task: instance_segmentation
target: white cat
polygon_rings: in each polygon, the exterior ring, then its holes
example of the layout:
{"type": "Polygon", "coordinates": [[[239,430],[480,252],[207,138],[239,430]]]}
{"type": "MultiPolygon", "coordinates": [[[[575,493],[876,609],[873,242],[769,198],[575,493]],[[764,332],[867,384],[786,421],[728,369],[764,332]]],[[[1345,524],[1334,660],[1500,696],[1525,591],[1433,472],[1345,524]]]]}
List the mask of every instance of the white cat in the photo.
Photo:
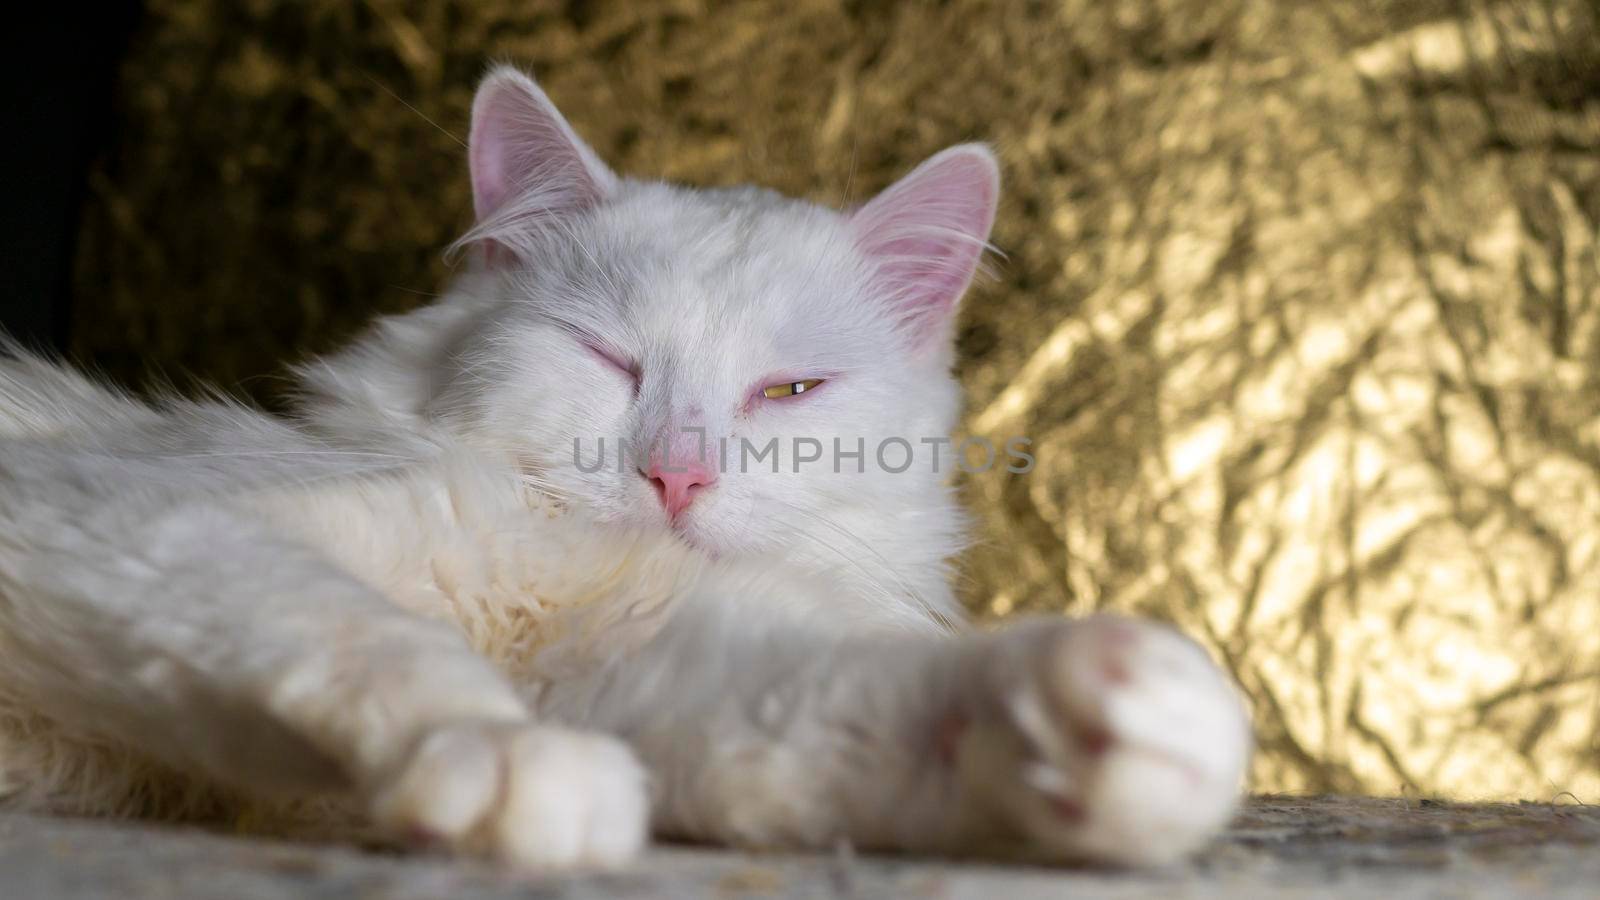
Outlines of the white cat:
{"type": "Polygon", "coordinates": [[[999,190],[995,159],[977,144],[944,150],[861,208],[841,213],[755,189],[694,190],[621,178],[605,168],[528,78],[505,67],[489,75],[474,102],[470,155],[478,224],[459,242],[472,264],[438,304],[379,323],[351,348],[298,370],[305,398],[292,420],[222,401],[142,403],[13,349],[0,358],[0,809],[247,820],[310,835],[365,825],[527,867],[622,864],[654,834],[766,847],[857,847],[1131,863],[1173,860],[1211,835],[1234,809],[1249,749],[1247,719],[1234,689],[1198,647],[1161,625],[1109,617],[1026,620],[989,634],[957,630],[946,561],[959,549],[963,520],[930,453],[956,422],[950,322],[984,249],[999,190]]]}

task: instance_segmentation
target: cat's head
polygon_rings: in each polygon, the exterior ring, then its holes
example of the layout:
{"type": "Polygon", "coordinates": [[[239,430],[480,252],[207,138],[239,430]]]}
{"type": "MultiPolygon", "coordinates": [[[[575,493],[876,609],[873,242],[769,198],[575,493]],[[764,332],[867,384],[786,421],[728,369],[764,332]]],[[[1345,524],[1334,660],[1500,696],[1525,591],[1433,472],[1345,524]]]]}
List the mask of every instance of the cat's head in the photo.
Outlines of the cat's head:
{"type": "Polygon", "coordinates": [[[959,393],[950,373],[953,314],[981,259],[998,196],[995,158],[981,145],[959,145],[936,155],[864,205],[841,212],[755,188],[694,189],[620,177],[583,143],[535,83],[513,69],[493,71],[476,94],[469,145],[477,223],[459,244],[473,262],[446,303],[471,310],[443,353],[426,412],[473,442],[512,453],[547,490],[608,522],[671,527],[690,543],[718,555],[778,555],[836,565],[877,557],[935,562],[955,549],[960,525],[945,483],[954,465],[950,446],[937,444],[955,425],[959,393]]]}

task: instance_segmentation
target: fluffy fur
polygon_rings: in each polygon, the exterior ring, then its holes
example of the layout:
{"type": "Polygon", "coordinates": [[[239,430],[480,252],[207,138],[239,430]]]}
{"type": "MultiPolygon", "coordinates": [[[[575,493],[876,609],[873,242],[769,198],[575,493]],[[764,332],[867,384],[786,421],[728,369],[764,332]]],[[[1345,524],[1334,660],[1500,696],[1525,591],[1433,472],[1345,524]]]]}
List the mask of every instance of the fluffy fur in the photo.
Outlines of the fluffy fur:
{"type": "Polygon", "coordinates": [[[302,834],[368,829],[535,867],[622,863],[655,833],[761,846],[820,847],[845,839],[865,847],[1128,862],[1166,861],[1201,842],[1233,809],[1249,743],[1239,698],[1198,648],[1159,625],[1109,618],[1027,621],[988,635],[958,631],[946,564],[961,546],[962,518],[922,439],[948,435],[957,414],[949,325],[985,244],[999,186],[992,155],[973,144],[942,152],[860,209],[840,213],[756,189],[694,190],[621,178],[604,167],[526,76],[500,68],[479,88],[470,152],[478,222],[457,247],[470,264],[439,304],[380,322],[351,348],[298,369],[304,397],[295,416],[277,419],[223,400],[139,402],[12,348],[0,358],[0,807],[80,813],[240,819],[302,834]],[[661,466],[694,431],[732,443],[731,465],[675,483],[661,466]],[[873,451],[897,437],[923,455],[905,472],[884,471],[873,451]],[[819,378],[814,391],[769,400],[762,387],[819,378]],[[775,440],[779,458],[740,466],[742,448],[775,440]],[[816,440],[824,461],[796,465],[794,437],[816,440]],[[607,465],[590,470],[604,438],[607,465]]]}

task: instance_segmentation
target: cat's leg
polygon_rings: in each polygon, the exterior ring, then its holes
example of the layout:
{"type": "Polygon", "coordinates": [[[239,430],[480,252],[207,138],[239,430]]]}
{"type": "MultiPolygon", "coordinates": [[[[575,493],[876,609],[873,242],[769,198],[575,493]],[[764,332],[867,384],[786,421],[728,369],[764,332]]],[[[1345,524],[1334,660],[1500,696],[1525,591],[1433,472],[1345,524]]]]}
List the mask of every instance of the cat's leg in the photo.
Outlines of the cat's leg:
{"type": "Polygon", "coordinates": [[[1114,617],[1025,621],[993,633],[947,638],[899,634],[844,635],[832,629],[780,619],[744,604],[736,611],[705,603],[686,609],[642,652],[552,692],[547,703],[560,714],[620,734],[638,749],[657,783],[656,827],[665,834],[769,847],[825,847],[843,839],[868,848],[1138,864],[1170,861],[1195,847],[1220,828],[1236,805],[1250,745],[1241,698],[1198,646],[1163,625],[1114,617]]]}
{"type": "MultiPolygon", "coordinates": [[[[75,734],[125,749],[130,761],[146,758],[258,796],[352,791],[392,833],[430,837],[458,848],[533,866],[617,863],[642,847],[648,818],[644,773],[627,747],[611,737],[537,725],[504,679],[469,648],[454,627],[406,613],[305,546],[284,539],[239,511],[201,502],[83,505],[13,491],[0,515],[0,695],[75,734]]],[[[12,758],[34,760],[33,770],[9,771],[0,757],[0,783],[17,803],[78,809],[126,809],[100,785],[59,780],[73,765],[33,753],[12,758]]]]}

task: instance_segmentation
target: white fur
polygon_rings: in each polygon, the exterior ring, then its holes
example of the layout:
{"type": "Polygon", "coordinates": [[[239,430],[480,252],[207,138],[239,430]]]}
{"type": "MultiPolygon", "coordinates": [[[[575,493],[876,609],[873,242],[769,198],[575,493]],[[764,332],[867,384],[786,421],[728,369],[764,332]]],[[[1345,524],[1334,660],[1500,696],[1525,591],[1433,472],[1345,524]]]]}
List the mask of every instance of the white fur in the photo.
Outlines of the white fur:
{"type": "Polygon", "coordinates": [[[225,401],[140,403],[13,349],[0,355],[0,807],[102,814],[231,818],[308,833],[371,827],[535,867],[619,864],[643,845],[647,815],[658,833],[757,845],[818,848],[842,839],[873,847],[1140,862],[1169,860],[1205,839],[1232,810],[1249,745],[1239,699],[1198,648],[1156,625],[1109,619],[1025,623],[992,635],[948,635],[956,614],[946,566],[961,545],[962,519],[942,474],[923,463],[891,475],[870,459],[880,439],[946,436],[957,414],[947,323],[993,217],[993,159],[979,147],[948,150],[858,214],[842,214],[754,189],[691,190],[611,176],[524,76],[500,69],[481,88],[472,159],[481,221],[463,242],[472,264],[439,304],[381,322],[347,350],[300,368],[304,399],[294,419],[277,419],[225,401]],[[868,447],[867,473],[820,464],[783,472],[727,470],[673,521],[633,464],[585,474],[572,464],[573,441],[670,439],[685,424],[758,446],[798,435],[868,447]],[[787,402],[752,401],[764,378],[826,376],[825,389],[787,402]],[[600,359],[586,343],[627,358],[638,379],[600,359]]]}

